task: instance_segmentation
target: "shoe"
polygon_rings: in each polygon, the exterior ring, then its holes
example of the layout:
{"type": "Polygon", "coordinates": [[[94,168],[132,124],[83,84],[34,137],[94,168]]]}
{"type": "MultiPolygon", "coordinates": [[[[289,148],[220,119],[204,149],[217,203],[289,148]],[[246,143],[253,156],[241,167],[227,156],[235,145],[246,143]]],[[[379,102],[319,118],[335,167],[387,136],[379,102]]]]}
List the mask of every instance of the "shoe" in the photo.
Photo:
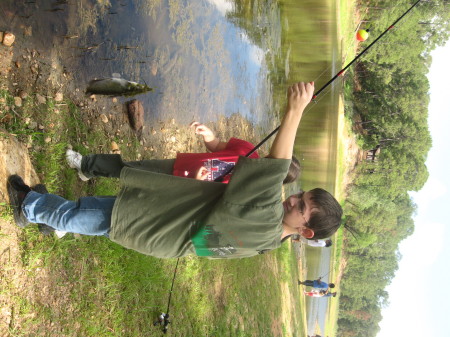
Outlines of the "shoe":
{"type": "Polygon", "coordinates": [[[54,230],[55,235],[60,239],[60,238],[64,237],[67,233],[68,232],[58,230],[54,230]]]}
{"type": "Polygon", "coordinates": [[[79,153],[70,149],[67,149],[66,154],[66,159],[69,166],[69,167],[74,168],[78,170],[78,174],[81,180],[83,181],[87,181],[91,178],[86,177],[81,170],[81,167],[82,155],[79,153]]]}
{"type": "Polygon", "coordinates": [[[13,215],[17,226],[23,228],[30,224],[30,223],[26,218],[22,210],[22,203],[26,196],[31,190],[29,186],[25,184],[23,180],[20,176],[16,175],[11,175],[8,179],[7,183],[7,187],[10,203],[13,208],[13,215]]]}

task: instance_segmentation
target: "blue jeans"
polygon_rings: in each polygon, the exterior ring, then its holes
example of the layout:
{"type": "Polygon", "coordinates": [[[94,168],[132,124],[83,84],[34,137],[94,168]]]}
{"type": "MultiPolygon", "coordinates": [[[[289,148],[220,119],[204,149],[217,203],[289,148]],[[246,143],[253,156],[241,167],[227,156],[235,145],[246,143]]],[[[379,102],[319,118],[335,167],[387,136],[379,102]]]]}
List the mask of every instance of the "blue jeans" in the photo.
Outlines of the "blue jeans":
{"type": "Polygon", "coordinates": [[[33,223],[43,223],[57,230],[88,235],[108,235],[111,224],[111,217],[112,211],[116,197],[83,197],[76,201],[69,201],[59,196],[52,194],[42,194],[32,191],[27,194],[22,205],[22,209],[26,218],[33,223]]]}

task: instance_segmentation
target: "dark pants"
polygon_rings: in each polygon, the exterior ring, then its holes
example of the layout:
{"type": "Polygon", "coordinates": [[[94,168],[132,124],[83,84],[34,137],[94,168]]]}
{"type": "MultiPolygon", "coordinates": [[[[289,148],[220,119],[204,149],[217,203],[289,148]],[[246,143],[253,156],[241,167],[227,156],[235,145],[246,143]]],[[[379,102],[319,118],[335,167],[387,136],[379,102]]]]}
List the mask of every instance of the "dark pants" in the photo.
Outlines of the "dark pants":
{"type": "Polygon", "coordinates": [[[172,175],[175,159],[151,160],[147,160],[127,162],[123,162],[121,156],[118,154],[96,154],[84,156],[81,163],[81,172],[89,178],[98,176],[119,178],[121,170],[125,167],[129,167],[154,172],[172,175]]]}

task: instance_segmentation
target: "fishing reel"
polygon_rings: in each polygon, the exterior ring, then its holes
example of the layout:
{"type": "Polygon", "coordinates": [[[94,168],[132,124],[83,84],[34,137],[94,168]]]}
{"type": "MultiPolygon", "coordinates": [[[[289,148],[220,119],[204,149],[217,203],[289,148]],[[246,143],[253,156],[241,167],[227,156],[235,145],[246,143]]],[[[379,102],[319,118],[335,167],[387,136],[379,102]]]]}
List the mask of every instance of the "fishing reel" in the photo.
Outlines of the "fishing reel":
{"type": "Polygon", "coordinates": [[[157,320],[153,323],[154,326],[161,325],[162,327],[162,331],[165,335],[167,333],[168,329],[168,325],[171,323],[169,319],[169,315],[167,312],[167,314],[163,312],[159,315],[157,320]]]}

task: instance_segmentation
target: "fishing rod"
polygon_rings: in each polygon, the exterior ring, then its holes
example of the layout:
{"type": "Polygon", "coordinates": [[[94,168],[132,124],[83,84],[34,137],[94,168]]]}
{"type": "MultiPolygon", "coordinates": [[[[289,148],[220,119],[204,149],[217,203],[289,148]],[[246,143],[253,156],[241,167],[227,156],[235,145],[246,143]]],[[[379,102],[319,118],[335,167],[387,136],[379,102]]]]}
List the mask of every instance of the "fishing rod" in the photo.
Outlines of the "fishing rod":
{"type": "Polygon", "coordinates": [[[170,291],[169,296],[166,312],[161,314],[162,319],[162,323],[160,319],[160,321],[163,326],[163,330],[162,330],[164,334],[167,333],[168,328],[168,324],[172,322],[169,321],[169,316],[170,304],[173,291],[174,284],[177,273],[178,266],[180,258],[177,258],[177,260],[175,268],[173,277],[170,291]]]}
{"type": "Polygon", "coordinates": [[[173,278],[170,291],[168,303],[166,312],[169,313],[170,305],[171,298],[174,285],[175,279],[177,272],[177,270],[180,258],[177,258],[177,260],[176,264],[173,278]]]}
{"type": "MultiPolygon", "coordinates": [[[[335,75],[324,85],[320,89],[316,91],[313,95],[312,101],[314,101],[317,97],[320,94],[333,82],[339,77],[353,64],[374,45],[379,40],[389,31],[405,16],[417,5],[418,5],[421,0],[417,0],[413,5],[396,20],[382,33],[370,44],[359,54],[342,69],[335,75]]],[[[244,157],[248,157],[256,151],[269,139],[279,130],[280,126],[278,126],[250,151],[244,157]]],[[[222,181],[224,177],[230,173],[233,168],[231,168],[223,174],[215,179],[214,181],[222,181]]]]}

